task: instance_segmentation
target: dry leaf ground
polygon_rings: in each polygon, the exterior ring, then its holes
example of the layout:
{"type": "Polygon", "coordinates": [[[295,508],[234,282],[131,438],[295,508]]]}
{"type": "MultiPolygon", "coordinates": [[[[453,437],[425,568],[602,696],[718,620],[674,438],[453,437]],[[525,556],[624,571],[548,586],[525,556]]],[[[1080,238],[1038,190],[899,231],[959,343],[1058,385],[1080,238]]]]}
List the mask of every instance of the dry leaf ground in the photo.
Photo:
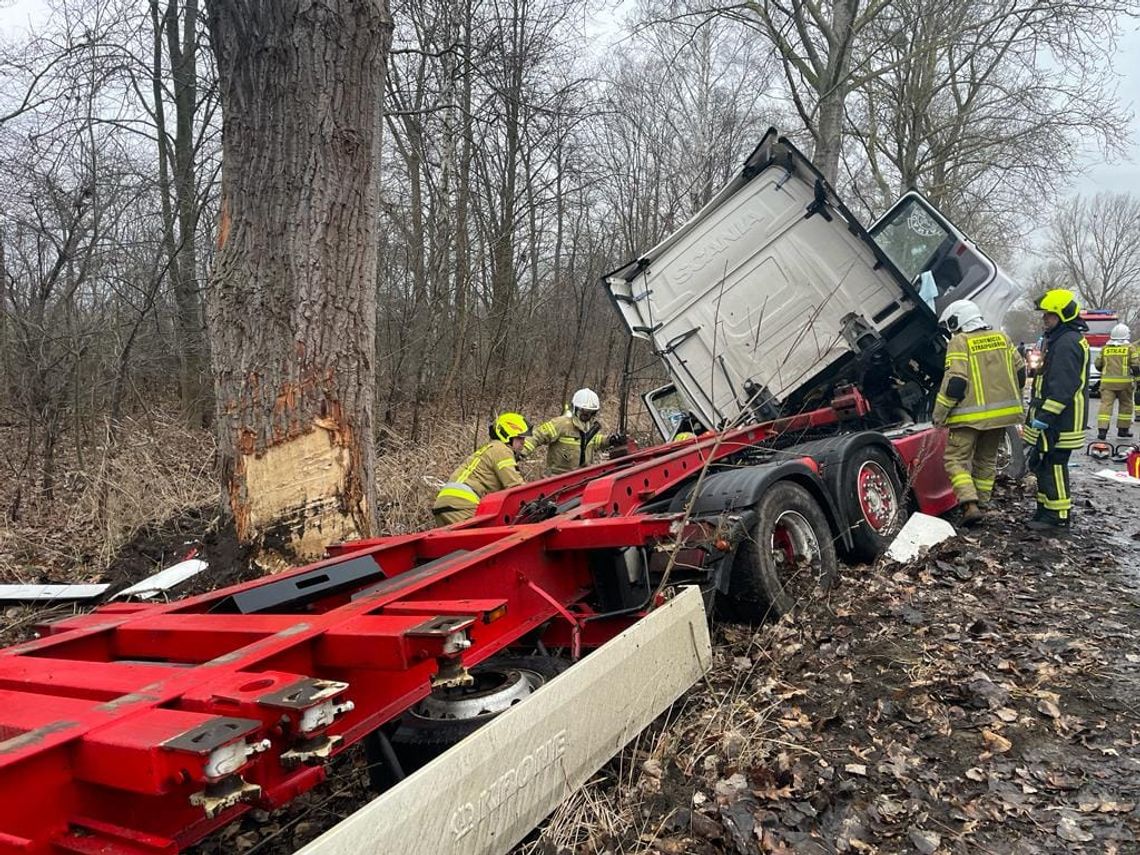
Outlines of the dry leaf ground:
{"type": "MultiPolygon", "coordinates": [[[[1140,518],[1140,493],[1094,479],[1084,461],[1073,473],[1079,509],[1074,536],[1058,543],[1029,535],[1020,526],[1031,504],[1020,488],[1007,487],[989,524],[908,565],[846,568],[837,588],[806,603],[797,618],[757,629],[717,625],[715,666],[709,676],[515,850],[520,855],[613,853],[906,852],[1140,852],[1140,518]]],[[[5,581],[132,581],[199,545],[214,563],[215,575],[199,584],[219,584],[248,575],[250,568],[215,511],[209,436],[152,421],[112,461],[89,453],[84,465],[66,465],[54,503],[24,500],[19,518],[0,527],[0,573],[5,581]],[[101,489],[109,497],[102,515],[96,512],[101,489]]],[[[363,755],[353,750],[335,761],[329,783],[273,815],[256,812],[197,847],[199,852],[289,853],[368,799],[363,755]]],[[[384,531],[407,531],[427,524],[433,477],[444,477],[475,434],[441,418],[431,436],[417,444],[386,434],[379,480],[384,531]]],[[[5,613],[5,638],[20,638],[44,612],[11,605],[5,613]]]]}

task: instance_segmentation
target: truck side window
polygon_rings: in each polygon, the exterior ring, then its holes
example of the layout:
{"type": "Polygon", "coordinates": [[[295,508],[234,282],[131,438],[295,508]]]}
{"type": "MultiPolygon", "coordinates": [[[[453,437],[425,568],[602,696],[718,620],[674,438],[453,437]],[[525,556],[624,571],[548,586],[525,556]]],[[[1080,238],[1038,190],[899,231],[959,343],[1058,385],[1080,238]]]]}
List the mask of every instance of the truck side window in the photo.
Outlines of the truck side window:
{"type": "Polygon", "coordinates": [[[991,265],[944,223],[919,197],[907,196],[884,216],[871,230],[872,237],[908,280],[914,283],[924,271],[930,271],[937,286],[936,313],[954,300],[969,296],[992,276],[991,265]]]}
{"type": "Polygon", "coordinates": [[[940,255],[945,256],[957,239],[914,198],[909,198],[875,226],[872,235],[883,250],[910,282],[914,282],[923,271],[932,269],[941,294],[948,271],[942,271],[941,281],[936,261],[940,255]]]}

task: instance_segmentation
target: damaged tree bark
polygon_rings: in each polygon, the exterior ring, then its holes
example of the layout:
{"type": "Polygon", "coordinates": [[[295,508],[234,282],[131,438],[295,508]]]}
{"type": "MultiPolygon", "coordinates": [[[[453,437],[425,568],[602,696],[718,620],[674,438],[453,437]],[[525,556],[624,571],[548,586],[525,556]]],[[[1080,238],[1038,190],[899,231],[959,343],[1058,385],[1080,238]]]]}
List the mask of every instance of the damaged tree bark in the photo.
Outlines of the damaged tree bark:
{"type": "Polygon", "coordinates": [[[223,107],[223,184],[218,246],[208,290],[207,325],[212,345],[222,483],[242,542],[256,542],[297,558],[317,557],[329,542],[372,533],[375,513],[373,415],[376,296],[379,136],[385,67],[392,25],[386,0],[330,0],[317,4],[301,0],[209,0],[209,21],[223,107]]]}

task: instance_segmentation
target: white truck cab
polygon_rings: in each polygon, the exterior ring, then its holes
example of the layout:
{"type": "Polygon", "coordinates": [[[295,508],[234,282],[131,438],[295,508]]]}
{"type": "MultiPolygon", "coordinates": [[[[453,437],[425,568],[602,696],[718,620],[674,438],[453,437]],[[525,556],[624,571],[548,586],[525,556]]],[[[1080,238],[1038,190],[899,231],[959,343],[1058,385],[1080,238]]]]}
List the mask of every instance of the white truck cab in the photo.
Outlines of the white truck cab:
{"type": "Polygon", "coordinates": [[[909,192],[867,231],[808,160],[788,141],[771,128],[734,178],[688,222],[645,253],[607,275],[602,281],[633,336],[649,339],[674,381],[644,397],[665,439],[682,430],[762,420],[820,405],[840,386],[855,385],[869,399],[882,425],[919,421],[927,416],[943,369],[944,341],[937,330],[936,311],[954,299],[969,297],[979,302],[991,323],[997,327],[1018,290],[993,261],[916,192],[909,192]],[[928,270],[938,291],[932,307],[920,297],[918,285],[928,270]]]}

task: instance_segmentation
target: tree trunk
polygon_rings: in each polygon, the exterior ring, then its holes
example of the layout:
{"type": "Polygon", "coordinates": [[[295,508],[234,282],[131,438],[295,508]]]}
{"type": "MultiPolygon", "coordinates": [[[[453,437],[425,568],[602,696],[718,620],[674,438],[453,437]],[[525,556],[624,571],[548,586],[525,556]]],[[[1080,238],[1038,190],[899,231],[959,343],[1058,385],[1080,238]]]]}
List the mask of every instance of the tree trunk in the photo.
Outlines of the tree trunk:
{"type": "Polygon", "coordinates": [[[373,420],[380,128],[385,63],[392,27],[386,0],[327,0],[319,5],[302,0],[209,0],[210,26],[223,106],[223,182],[218,247],[207,294],[207,326],[212,347],[221,476],[241,541],[277,544],[296,557],[318,556],[329,542],[369,534],[375,529],[373,420]]]}
{"type": "Polygon", "coordinates": [[[176,111],[176,128],[174,150],[174,183],[177,202],[180,244],[179,276],[173,281],[176,304],[177,333],[180,345],[180,390],[184,415],[191,424],[205,424],[205,402],[202,393],[202,377],[204,362],[196,236],[200,206],[197,193],[196,156],[194,117],[198,107],[197,68],[198,32],[198,0],[184,0],[182,43],[179,39],[177,12],[173,1],[168,8],[167,36],[172,65],[171,69],[176,111]]]}
{"type": "Polygon", "coordinates": [[[837,182],[843,139],[845,108],[850,68],[854,23],[860,0],[832,0],[831,13],[831,26],[827,33],[828,47],[826,71],[820,81],[818,108],[819,115],[815,133],[816,142],[812,160],[830,184],[834,186],[837,182]]]}

